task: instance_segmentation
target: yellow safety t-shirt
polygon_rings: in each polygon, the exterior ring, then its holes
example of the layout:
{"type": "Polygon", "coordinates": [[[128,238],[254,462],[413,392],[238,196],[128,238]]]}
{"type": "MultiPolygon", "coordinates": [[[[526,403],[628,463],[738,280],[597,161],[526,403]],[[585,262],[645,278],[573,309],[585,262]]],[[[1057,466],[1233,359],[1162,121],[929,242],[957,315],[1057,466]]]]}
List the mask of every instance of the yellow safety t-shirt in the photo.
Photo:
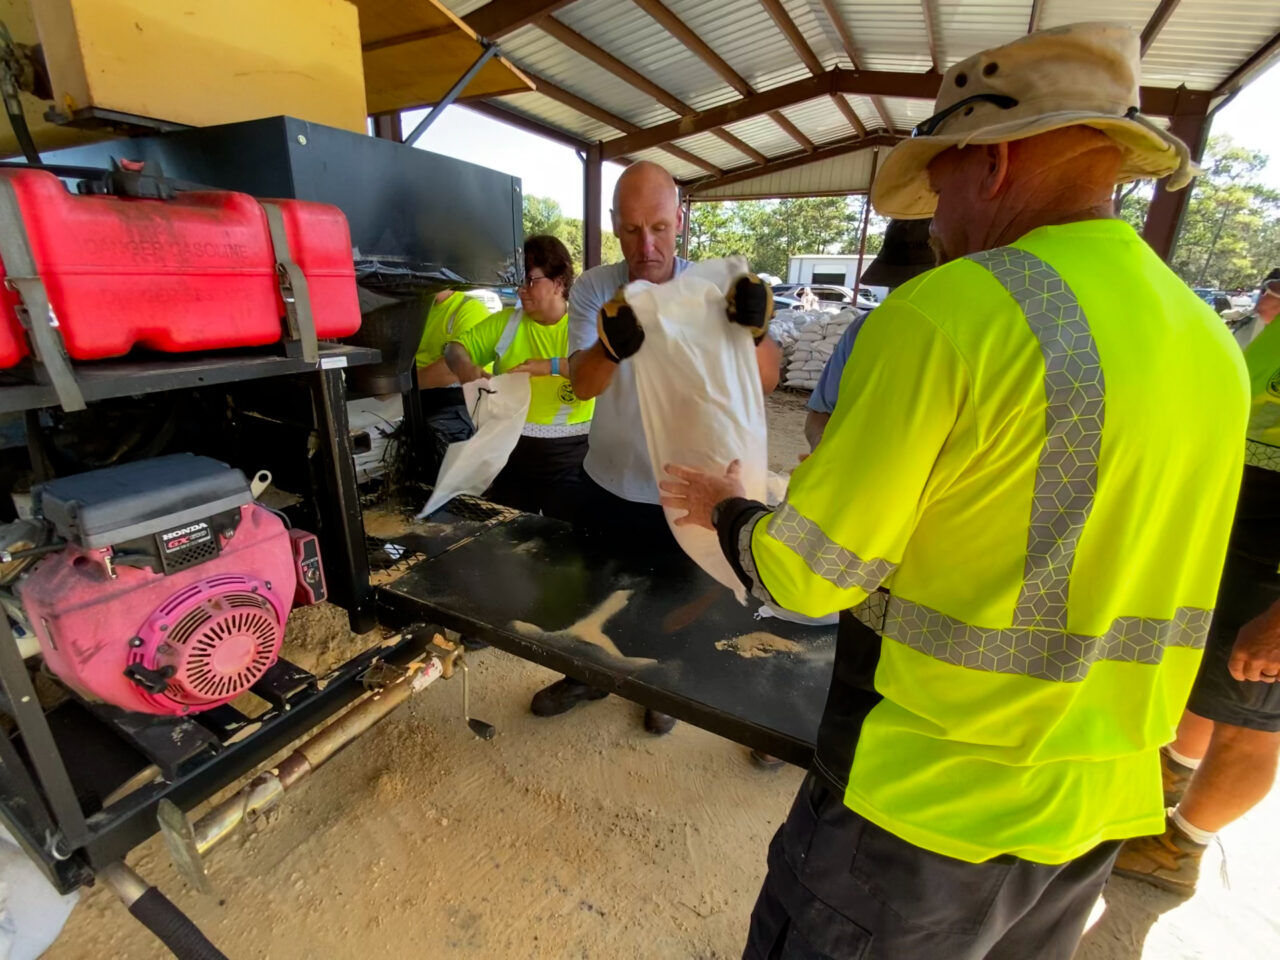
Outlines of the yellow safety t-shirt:
{"type": "Polygon", "coordinates": [[[1035,229],[1011,246],[948,263],[899,287],[867,318],[843,375],[837,408],[816,451],[794,471],[785,503],[743,525],[738,560],[756,595],[813,617],[851,608],[858,622],[844,626],[815,763],[817,771],[840,786],[847,806],[909,843],[973,863],[1006,854],[1044,863],[1064,863],[1106,840],[1160,833],[1164,827],[1158,748],[1172,739],[1199,664],[1220,576],[1240,478],[1249,391],[1242,357],[1224,325],[1125,222],[1098,220],[1035,229]],[[876,649],[851,649],[845,637],[857,635],[876,649]]]}
{"type": "Polygon", "coordinates": [[[459,292],[430,307],[420,344],[415,355],[415,364],[420,367],[428,366],[442,357],[445,344],[451,339],[467,331],[489,316],[488,308],[481,302],[459,292]]]}
{"type": "Polygon", "coordinates": [[[1247,434],[1245,463],[1280,472],[1280,323],[1272,321],[1245,349],[1244,355],[1250,379],[1252,402],[1247,434]]]}
{"type": "Polygon", "coordinates": [[[574,394],[567,370],[568,340],[568,315],[564,315],[555,325],[543,325],[523,315],[519,307],[504,309],[466,331],[447,339],[463,344],[475,363],[481,365],[492,362],[495,375],[505,373],[529,359],[549,359],[559,357],[565,364],[561,375],[531,376],[531,400],[524,435],[549,438],[586,435],[589,430],[595,400],[580,400],[574,394]]]}

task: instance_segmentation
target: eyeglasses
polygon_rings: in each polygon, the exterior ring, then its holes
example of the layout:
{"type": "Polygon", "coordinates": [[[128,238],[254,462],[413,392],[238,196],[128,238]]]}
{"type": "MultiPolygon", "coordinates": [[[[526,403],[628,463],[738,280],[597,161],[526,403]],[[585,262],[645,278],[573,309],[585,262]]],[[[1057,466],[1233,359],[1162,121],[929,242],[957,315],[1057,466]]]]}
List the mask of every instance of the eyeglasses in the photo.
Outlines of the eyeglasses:
{"type": "Polygon", "coordinates": [[[1280,279],[1265,282],[1262,287],[1262,295],[1280,298],[1280,279]]]}
{"type": "Polygon", "coordinates": [[[911,132],[911,138],[931,136],[943,122],[959,110],[976,102],[983,102],[990,103],[1002,109],[1009,109],[1018,105],[1019,101],[1013,97],[1001,94],[991,93],[981,93],[962,99],[938,112],[915,126],[911,132]]]}
{"type": "Polygon", "coordinates": [[[529,290],[530,292],[539,280],[549,280],[548,276],[542,275],[534,276],[526,275],[521,283],[519,284],[518,289],[529,290]]]}

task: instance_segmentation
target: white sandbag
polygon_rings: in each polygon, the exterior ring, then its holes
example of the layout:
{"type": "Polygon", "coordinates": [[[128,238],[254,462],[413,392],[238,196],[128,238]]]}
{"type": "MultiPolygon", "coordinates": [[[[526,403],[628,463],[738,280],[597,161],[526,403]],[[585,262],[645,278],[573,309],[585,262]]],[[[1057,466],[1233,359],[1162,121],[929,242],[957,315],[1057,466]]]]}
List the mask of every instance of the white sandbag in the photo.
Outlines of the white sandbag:
{"type": "Polygon", "coordinates": [[[796,338],[798,343],[821,341],[824,335],[819,327],[812,330],[802,330],[798,333],[796,338]]]}
{"type": "Polygon", "coordinates": [[[836,344],[828,342],[823,342],[816,346],[813,352],[815,359],[825,359],[831,356],[834,351],[836,344]]]}
{"type": "Polygon", "coordinates": [[[467,440],[450,444],[443,459],[433,493],[416,519],[423,519],[460,494],[480,495],[491,485],[506,463],[520,437],[527,418],[531,398],[530,377],[527,373],[507,373],[482,381],[475,381],[478,398],[471,409],[477,432],[467,440]]]}
{"type": "Polygon", "coordinates": [[[806,362],[801,369],[808,371],[810,370],[819,372],[825,368],[825,361],[819,359],[815,359],[806,362]]]}
{"type": "Polygon", "coordinates": [[[64,896],[57,892],[4,827],[0,825],[0,957],[4,960],[37,960],[58,936],[79,897],[78,890],[64,896]]]}
{"type": "MultiPolygon", "coordinates": [[[[695,263],[671,281],[658,286],[641,280],[625,287],[625,296],[645,329],[644,347],[632,358],[642,419],[651,463],[659,483],[668,479],[664,465],[673,463],[721,473],[734,458],[739,460],[746,497],[765,500],[767,476],[767,431],[763,398],[754,346],[748,329],[727,322],[724,295],[732,279],[747,270],[744,258],[733,258],[695,263]]],[[[700,527],[673,525],[681,511],[665,510],[675,540],[694,561],[745,603],[746,593],[721,550],[716,533],[700,527]]]]}

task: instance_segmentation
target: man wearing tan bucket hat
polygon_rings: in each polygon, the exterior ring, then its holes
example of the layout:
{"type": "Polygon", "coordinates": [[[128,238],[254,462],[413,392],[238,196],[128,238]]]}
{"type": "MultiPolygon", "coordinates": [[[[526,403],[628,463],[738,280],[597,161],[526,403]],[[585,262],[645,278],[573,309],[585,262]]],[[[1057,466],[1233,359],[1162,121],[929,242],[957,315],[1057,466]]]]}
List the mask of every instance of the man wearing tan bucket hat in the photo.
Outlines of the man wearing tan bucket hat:
{"type": "Polygon", "coordinates": [[[673,465],[664,503],[688,511],[684,521],[715,527],[728,560],[755,596],[813,617],[844,610],[829,694],[811,771],[769,851],[769,870],[753,915],[746,957],[1069,959],[1124,839],[1163,831],[1159,747],[1171,739],[1202,655],[1240,478],[1249,389],[1241,356],[1221,322],[1113,211],[1113,190],[1122,179],[1169,176],[1183,186],[1193,172],[1185,146],[1138,115],[1139,39],[1120,25],[1082,24],[1034,34],[958,63],[944,75],[934,114],[888,156],[871,197],[882,216],[932,218],[932,242],[943,265],[901,285],[867,320],[852,351],[834,414],[815,452],[793,473],[786,501],[775,510],[743,498],[733,468],[718,476],[673,465]]]}

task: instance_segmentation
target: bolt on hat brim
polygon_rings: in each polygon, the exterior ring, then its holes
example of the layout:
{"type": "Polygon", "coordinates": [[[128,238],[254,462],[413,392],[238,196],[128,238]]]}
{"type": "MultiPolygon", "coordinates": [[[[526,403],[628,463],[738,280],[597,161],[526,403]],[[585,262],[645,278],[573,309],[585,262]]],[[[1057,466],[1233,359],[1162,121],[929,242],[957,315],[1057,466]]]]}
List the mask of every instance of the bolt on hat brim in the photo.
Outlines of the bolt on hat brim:
{"type": "Polygon", "coordinates": [[[1178,152],[1155,131],[1129,118],[1070,111],[1066,111],[991,126],[973,133],[922,137],[906,140],[895,146],[882,163],[871,192],[872,205],[880,215],[900,219],[917,219],[933,216],[938,201],[929,184],[927,168],[934,158],[951,147],[1014,141],[1075,125],[1089,126],[1105,133],[1123,150],[1125,158],[1117,181],[1122,183],[1137,179],[1166,177],[1179,168],[1178,152]]]}

